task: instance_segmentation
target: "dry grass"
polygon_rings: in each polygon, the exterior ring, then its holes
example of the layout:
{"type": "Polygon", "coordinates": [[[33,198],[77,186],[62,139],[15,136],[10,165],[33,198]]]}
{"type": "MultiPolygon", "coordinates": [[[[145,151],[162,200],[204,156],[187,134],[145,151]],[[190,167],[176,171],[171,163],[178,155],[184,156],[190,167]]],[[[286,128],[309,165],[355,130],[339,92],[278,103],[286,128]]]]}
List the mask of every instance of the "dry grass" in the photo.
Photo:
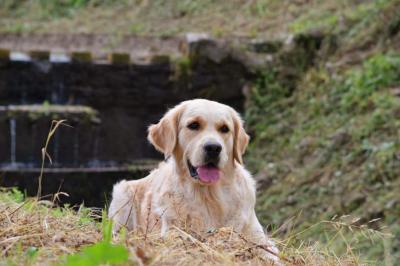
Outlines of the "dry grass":
{"type": "MultiPolygon", "coordinates": [[[[99,211],[87,209],[81,206],[77,211],[67,207],[61,208],[55,206],[57,195],[49,200],[38,200],[34,198],[22,200],[23,196],[19,191],[2,189],[0,193],[0,265],[51,265],[65,262],[65,255],[76,253],[81,251],[83,247],[99,242],[102,238],[99,211]]],[[[259,250],[265,247],[255,245],[230,228],[223,228],[202,234],[192,231],[174,228],[163,239],[158,232],[151,232],[146,235],[140,234],[123,232],[114,238],[114,242],[123,244],[129,252],[129,260],[126,264],[136,263],[140,265],[268,265],[268,263],[259,257],[259,250]]],[[[294,235],[290,235],[284,240],[276,240],[280,248],[282,260],[288,265],[361,265],[359,258],[350,252],[342,256],[337,256],[318,243],[301,244],[297,246],[288,245],[294,235]]]]}
{"type": "MultiPolygon", "coordinates": [[[[223,228],[204,234],[199,234],[195,232],[186,232],[178,228],[171,230],[166,238],[161,239],[157,233],[151,235],[145,243],[144,236],[130,235],[126,238],[130,246],[135,246],[137,257],[143,262],[158,265],[274,265],[259,257],[259,251],[262,247],[248,241],[241,235],[235,232],[230,228],[223,228]]],[[[339,258],[335,256],[326,254],[319,249],[318,245],[301,247],[297,248],[291,247],[285,247],[281,241],[280,246],[281,252],[281,261],[288,265],[359,265],[358,258],[349,256],[339,258]]]]}
{"type": "Polygon", "coordinates": [[[46,200],[38,200],[35,198],[19,201],[22,194],[3,189],[0,195],[0,265],[27,265],[32,263],[33,256],[35,257],[34,264],[39,265],[50,265],[60,260],[59,256],[65,254],[69,254],[77,252],[82,246],[95,243],[101,239],[101,234],[98,224],[91,217],[96,217],[95,212],[82,208],[76,212],[69,208],[57,208],[53,206],[58,197],[53,197],[52,201],[46,200]]]}

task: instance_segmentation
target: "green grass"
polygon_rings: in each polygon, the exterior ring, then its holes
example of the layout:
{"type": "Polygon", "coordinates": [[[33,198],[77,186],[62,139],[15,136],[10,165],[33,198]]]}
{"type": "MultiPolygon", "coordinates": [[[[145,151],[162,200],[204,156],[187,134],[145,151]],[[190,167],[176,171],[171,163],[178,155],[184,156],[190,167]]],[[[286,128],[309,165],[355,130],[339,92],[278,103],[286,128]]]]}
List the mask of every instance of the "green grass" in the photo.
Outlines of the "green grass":
{"type": "Polygon", "coordinates": [[[242,35],[249,36],[267,36],[285,33],[296,33],[308,30],[316,25],[336,27],[340,22],[342,16],[357,20],[371,11],[371,6],[375,7],[375,1],[370,0],[366,1],[347,0],[335,1],[331,0],[325,1],[258,0],[254,1],[232,0],[227,5],[225,1],[197,0],[193,1],[189,0],[157,0],[153,1],[135,0],[112,1],[108,0],[68,0],[62,1],[40,0],[25,1],[11,0],[5,0],[0,3],[0,31],[11,32],[65,32],[74,33],[79,32],[94,33],[154,35],[162,36],[179,34],[183,32],[208,32],[216,36],[242,35]]]}
{"type": "Polygon", "coordinates": [[[316,30],[331,32],[338,34],[346,32],[349,27],[354,27],[350,32],[351,35],[355,35],[359,28],[367,24],[372,25],[378,24],[376,20],[372,21],[372,16],[376,19],[382,19],[382,17],[376,16],[379,14],[389,6],[392,6],[395,1],[389,0],[377,0],[373,1],[363,1],[356,5],[351,6],[351,1],[339,1],[335,2],[325,1],[326,8],[320,10],[318,4],[314,5],[315,9],[311,8],[310,12],[305,12],[298,17],[291,23],[289,27],[293,32],[298,33],[316,30]]]}
{"type": "MultiPolygon", "coordinates": [[[[377,234],[372,234],[370,240],[349,230],[342,230],[343,236],[355,252],[372,261],[384,261],[388,253],[394,261],[400,259],[399,238],[400,198],[398,192],[400,188],[400,116],[400,99],[391,93],[392,89],[400,86],[400,53],[393,52],[383,53],[377,52],[361,64],[341,69],[330,70],[321,64],[304,71],[304,75],[299,80],[292,94],[285,84],[286,80],[280,80],[277,72],[270,71],[260,77],[255,84],[251,99],[252,103],[246,114],[249,127],[254,137],[247,160],[251,168],[256,170],[264,185],[259,194],[257,209],[260,217],[266,224],[272,224],[278,227],[290,219],[294,219],[290,226],[282,229],[282,234],[293,231],[301,231],[320,220],[328,220],[337,215],[348,215],[361,219],[353,224],[366,223],[369,228],[378,229],[393,236],[389,242],[377,234]]],[[[297,241],[313,240],[327,243],[340,254],[347,247],[332,241],[332,233],[322,227],[315,227],[297,241]]]]}
{"type": "Polygon", "coordinates": [[[399,34],[400,16],[399,1],[383,1],[363,2],[358,8],[344,10],[341,24],[334,18],[335,12],[328,13],[320,12],[302,14],[292,24],[292,30],[298,32],[321,30],[335,35],[336,51],[318,56],[313,64],[303,65],[304,60],[289,62],[281,60],[260,74],[254,85],[249,106],[246,112],[246,119],[253,138],[247,158],[248,164],[257,174],[261,186],[258,199],[257,210],[260,218],[272,227],[280,227],[278,235],[283,236],[306,230],[302,237],[294,240],[301,243],[308,240],[323,243],[339,254],[349,249],[377,265],[391,265],[400,259],[400,197],[398,193],[400,186],[400,100],[394,92],[400,85],[400,63],[399,34]],[[354,225],[361,224],[380,233],[373,233],[366,237],[347,228],[340,229],[340,235],[329,230],[324,223],[317,226],[311,226],[322,220],[327,220],[349,214],[355,220],[354,225]],[[293,79],[287,79],[284,74],[297,66],[293,79]],[[346,241],[348,246],[336,241],[340,239],[346,241]]]}
{"type": "Polygon", "coordinates": [[[111,265],[117,265],[128,262],[129,257],[129,253],[128,249],[124,246],[120,244],[112,244],[112,223],[107,219],[105,211],[103,214],[102,226],[103,230],[103,240],[91,246],[88,246],[82,249],[82,251],[78,253],[69,255],[65,257],[64,261],[57,265],[61,266],[84,266],[111,265]]]}

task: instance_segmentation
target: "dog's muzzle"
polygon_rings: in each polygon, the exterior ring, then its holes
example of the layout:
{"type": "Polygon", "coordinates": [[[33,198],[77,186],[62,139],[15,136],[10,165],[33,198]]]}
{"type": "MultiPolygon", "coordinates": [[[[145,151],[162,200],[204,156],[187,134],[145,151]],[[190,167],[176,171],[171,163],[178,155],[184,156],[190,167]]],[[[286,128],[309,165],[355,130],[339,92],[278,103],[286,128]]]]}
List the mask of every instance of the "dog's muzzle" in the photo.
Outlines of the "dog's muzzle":
{"type": "Polygon", "coordinates": [[[187,160],[187,164],[188,166],[189,172],[192,178],[206,184],[211,184],[216,183],[219,179],[220,175],[220,171],[217,166],[213,163],[209,163],[198,167],[194,167],[189,160],[187,160]]]}

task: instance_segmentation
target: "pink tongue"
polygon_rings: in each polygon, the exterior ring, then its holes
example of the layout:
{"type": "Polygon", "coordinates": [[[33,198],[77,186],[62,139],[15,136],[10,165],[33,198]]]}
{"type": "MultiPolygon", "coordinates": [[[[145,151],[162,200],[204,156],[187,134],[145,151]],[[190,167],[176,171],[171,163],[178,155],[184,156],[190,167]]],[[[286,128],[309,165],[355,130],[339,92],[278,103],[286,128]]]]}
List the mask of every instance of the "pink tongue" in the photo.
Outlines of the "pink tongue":
{"type": "Polygon", "coordinates": [[[219,169],[214,167],[201,166],[196,169],[201,181],[209,183],[213,183],[219,180],[219,169]]]}

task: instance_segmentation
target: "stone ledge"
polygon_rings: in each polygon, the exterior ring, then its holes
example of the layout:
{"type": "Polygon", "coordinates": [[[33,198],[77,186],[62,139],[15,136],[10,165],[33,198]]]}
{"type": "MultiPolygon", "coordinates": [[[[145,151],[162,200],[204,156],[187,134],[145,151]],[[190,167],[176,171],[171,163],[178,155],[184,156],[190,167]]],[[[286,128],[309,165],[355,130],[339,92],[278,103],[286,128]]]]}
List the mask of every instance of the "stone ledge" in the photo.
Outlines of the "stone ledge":
{"type": "Polygon", "coordinates": [[[159,58],[169,58],[169,60],[164,60],[160,63],[176,61],[183,57],[203,56],[216,63],[220,63],[225,58],[230,57],[241,62],[248,67],[257,67],[271,63],[272,57],[279,53],[294,49],[298,46],[308,45],[307,42],[319,42],[330,37],[320,33],[311,33],[307,35],[285,36],[275,39],[268,40],[236,37],[219,39],[213,38],[204,33],[188,33],[184,36],[164,38],[154,37],[122,36],[118,38],[112,35],[76,34],[69,35],[55,34],[24,34],[0,33],[0,60],[22,61],[45,60],[56,63],[68,63],[73,62],[103,64],[159,64],[159,58]]]}
{"type": "MultiPolygon", "coordinates": [[[[95,166],[91,167],[87,166],[79,167],[45,167],[42,172],[46,173],[100,173],[109,173],[130,172],[132,173],[144,171],[150,171],[155,168],[156,168],[159,161],[155,160],[139,160],[129,163],[131,164],[124,164],[116,166],[95,166]]],[[[21,173],[21,172],[28,173],[40,173],[42,170],[40,167],[34,167],[18,163],[13,164],[0,164],[0,171],[10,173],[16,172],[21,173]]]]}
{"type": "Polygon", "coordinates": [[[50,116],[56,119],[57,117],[69,119],[67,118],[73,118],[73,117],[86,119],[92,122],[98,123],[100,121],[98,117],[98,112],[94,109],[90,107],[86,106],[74,105],[58,105],[35,104],[31,105],[14,105],[0,106],[0,117],[2,116],[1,114],[5,114],[6,117],[11,118],[15,118],[21,116],[27,116],[33,120],[37,119],[41,117],[46,117],[50,116]]]}

